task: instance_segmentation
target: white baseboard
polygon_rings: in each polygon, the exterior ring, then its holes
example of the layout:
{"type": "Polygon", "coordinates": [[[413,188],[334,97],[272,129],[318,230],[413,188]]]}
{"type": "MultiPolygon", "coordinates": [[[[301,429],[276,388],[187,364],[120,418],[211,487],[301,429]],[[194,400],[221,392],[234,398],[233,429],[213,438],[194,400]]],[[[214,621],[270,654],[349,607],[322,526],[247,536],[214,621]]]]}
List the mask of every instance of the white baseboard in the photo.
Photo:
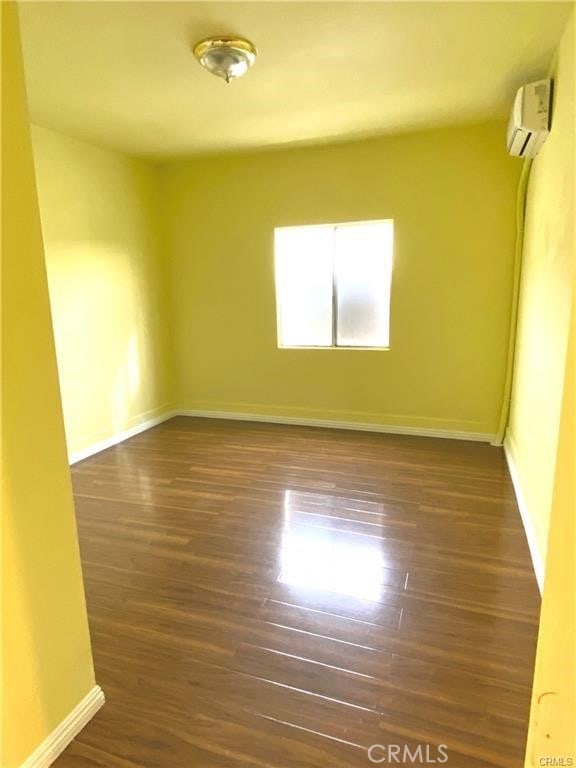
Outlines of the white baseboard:
{"type": "Polygon", "coordinates": [[[484,442],[492,442],[496,436],[492,433],[481,433],[432,428],[389,425],[322,419],[313,419],[297,417],[291,417],[222,411],[202,410],[178,409],[174,415],[230,420],[236,420],[329,428],[417,436],[431,437],[484,442]]]}
{"type": "Polygon", "coordinates": [[[314,419],[222,411],[177,409],[166,412],[146,420],[135,426],[93,444],[84,449],[69,453],[69,464],[72,465],[116,445],[177,415],[194,417],[249,421],[340,429],[364,431],[404,435],[432,437],[484,442],[492,442],[496,436],[491,433],[473,432],[433,428],[387,425],[324,419],[314,419]]]}
{"type": "Polygon", "coordinates": [[[69,464],[72,465],[102,451],[107,449],[155,426],[173,417],[177,413],[174,411],[168,411],[140,423],[133,427],[123,431],[103,440],[99,441],[84,449],[69,453],[69,464]]]}
{"type": "Polygon", "coordinates": [[[525,495],[522,488],[521,476],[515,462],[514,453],[509,436],[507,436],[504,442],[504,450],[506,459],[525,533],[540,594],[542,594],[543,590],[545,570],[545,566],[539,550],[531,516],[528,507],[525,495]]]}
{"type": "Polygon", "coordinates": [[[88,694],[22,764],[20,768],[48,768],[80,732],[102,706],[105,700],[103,691],[99,686],[95,686],[88,694]]]}

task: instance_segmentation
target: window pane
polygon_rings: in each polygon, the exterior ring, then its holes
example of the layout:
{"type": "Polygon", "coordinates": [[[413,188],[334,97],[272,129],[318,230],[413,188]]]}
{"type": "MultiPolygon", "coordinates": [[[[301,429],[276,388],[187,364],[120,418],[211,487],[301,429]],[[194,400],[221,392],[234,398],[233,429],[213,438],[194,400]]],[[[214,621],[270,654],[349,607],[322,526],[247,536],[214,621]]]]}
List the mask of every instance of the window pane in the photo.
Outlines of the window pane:
{"type": "Polygon", "coordinates": [[[338,226],[335,235],[335,271],[338,313],[337,342],[338,346],[389,346],[389,318],[393,239],[393,222],[379,222],[338,226]]]}
{"type": "Polygon", "coordinates": [[[289,227],[275,230],[276,291],[280,346],[332,346],[332,315],[333,253],[334,231],[332,227],[289,227]]]}

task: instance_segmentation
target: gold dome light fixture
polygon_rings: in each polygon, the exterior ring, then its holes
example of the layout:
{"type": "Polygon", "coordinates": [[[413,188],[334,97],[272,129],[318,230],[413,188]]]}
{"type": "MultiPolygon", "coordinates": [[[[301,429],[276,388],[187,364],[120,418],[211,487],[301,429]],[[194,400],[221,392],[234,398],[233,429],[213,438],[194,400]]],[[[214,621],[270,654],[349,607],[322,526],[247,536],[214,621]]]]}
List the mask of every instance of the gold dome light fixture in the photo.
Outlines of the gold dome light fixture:
{"type": "Polygon", "coordinates": [[[233,79],[240,77],[254,64],[257,53],[255,46],[246,39],[229,36],[218,36],[205,39],[197,43],[193,48],[193,52],[200,64],[209,72],[223,79],[228,83],[233,79]]]}

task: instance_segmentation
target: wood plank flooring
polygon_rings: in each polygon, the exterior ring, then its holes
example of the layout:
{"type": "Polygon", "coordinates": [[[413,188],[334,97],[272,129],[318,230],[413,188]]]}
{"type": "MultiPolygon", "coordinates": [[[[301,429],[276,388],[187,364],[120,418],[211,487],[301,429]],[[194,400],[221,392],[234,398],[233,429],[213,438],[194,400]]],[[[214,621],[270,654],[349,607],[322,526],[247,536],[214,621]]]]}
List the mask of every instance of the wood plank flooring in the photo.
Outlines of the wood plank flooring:
{"type": "Polygon", "coordinates": [[[539,607],[538,591],[502,450],[478,443],[179,417],[76,465],[72,472],[97,681],[105,691],[108,703],[57,761],[57,768],[207,768],[313,768],[369,766],[368,746],[399,745],[400,752],[372,752],[393,764],[412,765],[404,749],[425,760],[443,757],[437,746],[446,744],[449,768],[522,767],[539,607]]]}

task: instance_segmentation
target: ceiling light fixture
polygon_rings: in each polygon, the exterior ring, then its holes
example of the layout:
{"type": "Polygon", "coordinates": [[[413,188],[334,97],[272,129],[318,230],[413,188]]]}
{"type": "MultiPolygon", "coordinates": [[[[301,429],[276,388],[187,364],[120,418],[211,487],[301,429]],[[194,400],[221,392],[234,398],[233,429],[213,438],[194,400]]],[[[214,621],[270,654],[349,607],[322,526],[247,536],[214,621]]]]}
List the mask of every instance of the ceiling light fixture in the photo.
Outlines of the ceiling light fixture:
{"type": "Polygon", "coordinates": [[[194,55],[202,66],[211,73],[224,79],[228,83],[235,78],[242,77],[255,62],[257,51],[254,45],[246,39],[224,36],[218,36],[205,39],[197,43],[193,49],[194,55]]]}

